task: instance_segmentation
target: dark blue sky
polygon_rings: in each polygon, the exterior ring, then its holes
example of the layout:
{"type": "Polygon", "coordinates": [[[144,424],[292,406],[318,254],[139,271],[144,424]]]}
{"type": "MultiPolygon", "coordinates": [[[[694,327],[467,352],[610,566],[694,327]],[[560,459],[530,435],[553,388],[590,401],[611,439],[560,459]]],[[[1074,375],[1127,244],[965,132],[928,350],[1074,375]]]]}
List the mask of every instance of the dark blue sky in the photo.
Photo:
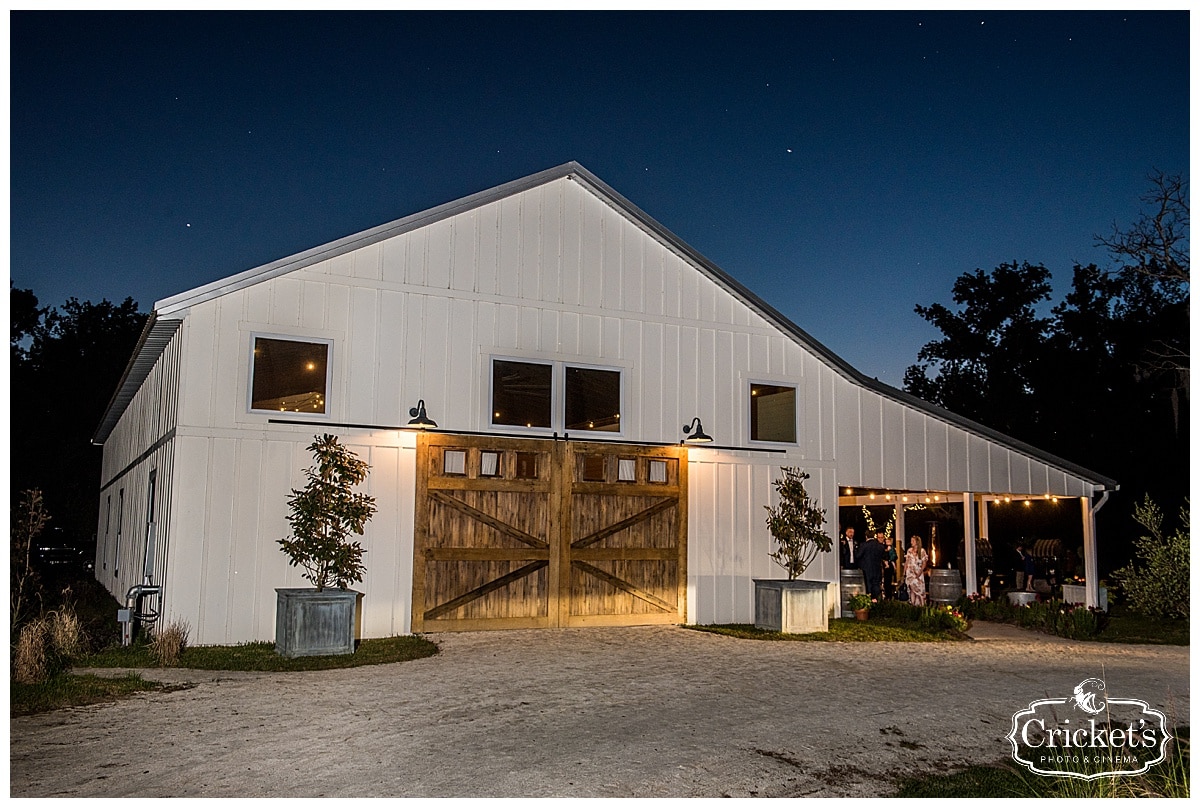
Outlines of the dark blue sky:
{"type": "Polygon", "coordinates": [[[157,299],[574,158],[864,372],[896,385],[922,344],[938,335],[912,311],[915,303],[948,302],[958,274],[1012,260],[1044,262],[1065,289],[1073,262],[1107,262],[1093,236],[1134,220],[1151,170],[1189,173],[1188,13],[1156,13],[392,14],[147,13],[118,15],[13,13],[11,17],[11,277],[17,286],[33,288],[43,303],[133,296],[147,311],[157,299]]]}

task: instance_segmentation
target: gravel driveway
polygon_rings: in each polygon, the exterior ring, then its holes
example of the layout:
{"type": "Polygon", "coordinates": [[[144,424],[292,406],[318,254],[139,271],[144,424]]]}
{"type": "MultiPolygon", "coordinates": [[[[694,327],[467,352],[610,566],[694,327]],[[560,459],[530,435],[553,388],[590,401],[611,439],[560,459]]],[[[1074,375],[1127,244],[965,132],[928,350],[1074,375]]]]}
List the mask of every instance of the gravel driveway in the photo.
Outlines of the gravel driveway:
{"type": "Polygon", "coordinates": [[[981,623],[972,643],[934,644],[753,642],[671,627],[548,630],[431,635],[443,648],[438,656],[413,662],[335,671],[282,674],[144,671],[146,678],[196,683],[188,689],[142,695],[130,701],[11,719],[11,795],[111,797],[332,796],[860,796],[889,794],[898,776],[1004,759],[1011,715],[1037,697],[1066,696],[1084,677],[1105,676],[1110,696],[1143,699],[1186,722],[1189,708],[1189,648],[1078,643],[981,623]]]}

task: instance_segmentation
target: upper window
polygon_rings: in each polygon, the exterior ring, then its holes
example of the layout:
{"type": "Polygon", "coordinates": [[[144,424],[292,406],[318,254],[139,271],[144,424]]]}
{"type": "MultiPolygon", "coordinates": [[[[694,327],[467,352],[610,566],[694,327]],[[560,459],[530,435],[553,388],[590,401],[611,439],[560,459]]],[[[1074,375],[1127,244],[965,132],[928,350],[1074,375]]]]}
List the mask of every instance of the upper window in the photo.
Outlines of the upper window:
{"type": "Polygon", "coordinates": [[[494,359],[492,363],[491,400],[491,425],[563,430],[570,432],[621,432],[622,379],[621,371],[553,363],[494,359]]]}
{"type": "Polygon", "coordinates": [[[492,393],[492,424],[498,425],[551,428],[553,366],[548,364],[495,360],[493,364],[492,393]]]}
{"type": "Polygon", "coordinates": [[[567,366],[565,370],[565,412],[564,429],[571,431],[597,431],[620,432],[621,386],[621,375],[619,371],[584,368],[567,366]]]}
{"type": "Polygon", "coordinates": [[[327,414],[328,358],[330,346],[328,342],[311,342],[273,337],[253,337],[251,409],[265,411],[327,414]]]}
{"type": "Polygon", "coordinates": [[[796,387],[751,383],[750,388],[750,440],[757,441],[791,443],[796,443],[796,387]]]}

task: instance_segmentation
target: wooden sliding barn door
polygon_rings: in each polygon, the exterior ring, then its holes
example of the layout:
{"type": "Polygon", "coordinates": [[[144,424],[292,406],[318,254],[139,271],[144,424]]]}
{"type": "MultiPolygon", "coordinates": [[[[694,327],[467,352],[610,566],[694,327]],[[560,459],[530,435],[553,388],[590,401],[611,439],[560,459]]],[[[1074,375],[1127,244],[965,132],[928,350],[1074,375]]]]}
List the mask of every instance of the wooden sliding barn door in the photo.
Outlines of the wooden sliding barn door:
{"type": "Polygon", "coordinates": [[[686,450],[681,447],[651,448],[603,443],[565,443],[563,464],[565,559],[570,564],[565,601],[568,607],[560,616],[561,625],[635,625],[684,622],[686,597],[686,450]]]}
{"type": "Polygon", "coordinates": [[[629,625],[683,622],[686,616],[686,450],[680,447],[641,447],[618,444],[462,436],[429,433],[419,436],[413,598],[413,632],[597,625],[629,625]]]}

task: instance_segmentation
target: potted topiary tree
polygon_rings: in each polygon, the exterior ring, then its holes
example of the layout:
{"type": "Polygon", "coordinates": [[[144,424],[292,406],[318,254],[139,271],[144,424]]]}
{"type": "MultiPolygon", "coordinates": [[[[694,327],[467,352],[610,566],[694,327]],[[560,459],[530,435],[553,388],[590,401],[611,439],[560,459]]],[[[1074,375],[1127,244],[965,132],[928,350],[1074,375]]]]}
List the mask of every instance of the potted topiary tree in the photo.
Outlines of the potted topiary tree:
{"type": "Polygon", "coordinates": [[[755,626],[760,629],[790,633],[808,633],[828,630],[829,582],[800,580],[801,576],[820,553],[829,551],[833,546],[833,539],[823,531],[826,510],[818,508],[805,489],[804,481],[811,475],[794,468],[783,467],[783,477],[773,482],[779,497],[778,506],[764,506],[768,513],[766,523],[777,548],[769,556],[788,572],[788,580],[771,580],[755,579],[755,626]]]}
{"type": "Polygon", "coordinates": [[[363,594],[346,588],[361,581],[365,572],[362,546],[348,537],[361,534],[375,511],[374,497],[352,490],[366,479],[370,466],[332,436],[327,434],[315,438],[308,448],[314,455],[314,465],[304,472],[308,482],[302,490],[293,489],[288,501],[291,536],[278,541],[291,566],[303,567],[303,577],[316,588],[277,588],[276,652],[289,657],[354,653],[359,601],[363,594]]]}

